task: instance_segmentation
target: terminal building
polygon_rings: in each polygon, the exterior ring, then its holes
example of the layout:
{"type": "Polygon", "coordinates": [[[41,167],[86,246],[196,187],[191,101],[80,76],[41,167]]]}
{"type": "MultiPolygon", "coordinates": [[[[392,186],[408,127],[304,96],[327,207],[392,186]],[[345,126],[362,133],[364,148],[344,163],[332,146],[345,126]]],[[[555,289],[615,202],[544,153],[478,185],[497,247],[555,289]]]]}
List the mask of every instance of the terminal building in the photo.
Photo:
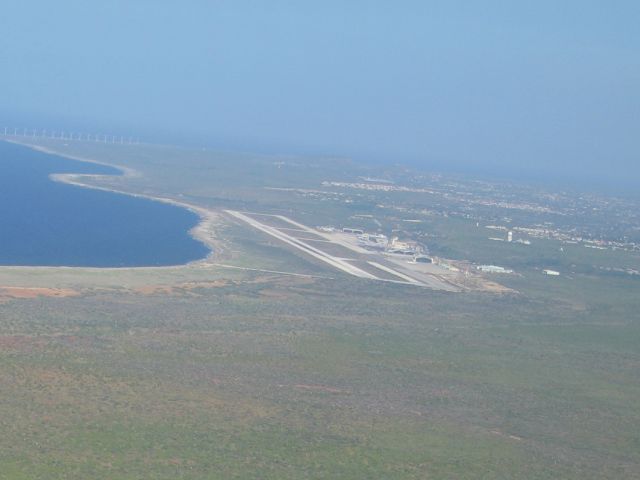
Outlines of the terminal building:
{"type": "Polygon", "coordinates": [[[417,243],[411,242],[399,241],[398,237],[393,237],[387,246],[387,252],[392,253],[406,255],[417,255],[420,249],[417,243]]]}
{"type": "Polygon", "coordinates": [[[388,243],[388,239],[386,235],[380,234],[374,234],[364,233],[357,236],[359,245],[363,247],[368,249],[381,250],[385,250],[388,243]]]}

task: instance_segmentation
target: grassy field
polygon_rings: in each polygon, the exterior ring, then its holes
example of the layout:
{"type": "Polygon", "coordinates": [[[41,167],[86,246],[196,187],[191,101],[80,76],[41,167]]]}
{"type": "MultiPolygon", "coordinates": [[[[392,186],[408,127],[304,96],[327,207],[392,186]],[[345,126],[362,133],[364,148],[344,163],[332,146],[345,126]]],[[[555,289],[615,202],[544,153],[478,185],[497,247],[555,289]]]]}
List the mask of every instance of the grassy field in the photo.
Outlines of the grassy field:
{"type": "MultiPolygon", "coordinates": [[[[565,479],[640,478],[640,282],[631,277],[599,275],[586,271],[550,279],[531,266],[502,282],[519,292],[501,295],[476,293],[450,294],[347,277],[282,248],[269,238],[230,221],[219,227],[224,250],[220,263],[254,270],[242,270],[218,266],[123,270],[0,268],[0,479],[170,479],[183,478],[206,479],[443,479],[565,479]],[[20,298],[9,287],[68,288],[72,296],[20,298]],[[261,269],[322,277],[266,273],[261,269]]],[[[133,167],[146,175],[128,180],[114,179],[122,188],[188,197],[208,206],[228,206],[248,195],[245,206],[274,211],[312,212],[313,201],[292,206],[291,197],[277,190],[263,197],[255,188],[272,159],[258,158],[239,168],[250,177],[236,190],[214,175],[195,175],[207,160],[207,152],[192,156],[177,149],[158,159],[158,147],[118,148],[70,146],[75,155],[90,155],[133,167]],[[184,177],[175,178],[175,159],[182,155],[184,177]]],[[[496,251],[471,248],[464,240],[445,242],[446,236],[465,238],[469,224],[437,220],[432,227],[454,258],[489,259],[496,251]]],[[[310,185],[316,180],[295,172],[268,180],[275,186],[310,185]]],[[[346,220],[352,207],[334,204],[326,210],[346,220]]],[[[523,267],[525,260],[515,252],[510,263],[523,267]]],[[[335,174],[347,167],[336,161],[335,174]]]]}

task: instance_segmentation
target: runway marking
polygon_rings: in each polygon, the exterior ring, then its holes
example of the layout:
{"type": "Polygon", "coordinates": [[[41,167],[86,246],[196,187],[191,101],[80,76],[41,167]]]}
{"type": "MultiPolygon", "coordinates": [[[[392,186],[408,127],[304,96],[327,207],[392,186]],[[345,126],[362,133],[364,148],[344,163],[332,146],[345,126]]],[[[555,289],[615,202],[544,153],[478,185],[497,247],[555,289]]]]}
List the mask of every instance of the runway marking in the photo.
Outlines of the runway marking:
{"type": "Polygon", "coordinates": [[[391,274],[395,276],[403,279],[412,284],[417,285],[424,286],[424,284],[418,281],[407,275],[401,273],[391,268],[385,266],[376,262],[368,261],[367,263],[379,269],[391,274]]]}
{"type": "MultiPolygon", "coordinates": [[[[326,253],[277,229],[277,228],[265,225],[254,219],[242,213],[231,210],[224,210],[229,214],[270,235],[332,266],[347,273],[358,277],[376,280],[380,280],[379,278],[340,259],[326,253]]],[[[296,222],[289,221],[291,224],[296,222]]]]}
{"type": "MultiPolygon", "coordinates": [[[[305,242],[326,242],[344,246],[359,253],[359,248],[338,240],[281,215],[264,214],[248,212],[240,212],[232,210],[225,210],[226,213],[271,236],[337,269],[354,276],[362,278],[384,282],[422,287],[438,290],[459,291],[451,286],[434,276],[434,281],[422,280],[403,273],[380,263],[364,259],[337,257],[321,250],[305,242]],[[262,223],[251,216],[261,216],[277,218],[294,226],[301,230],[322,236],[327,240],[313,240],[302,238],[298,238],[288,234],[283,230],[295,230],[285,227],[274,227],[262,223]],[[381,278],[348,262],[353,262],[365,260],[371,267],[376,268],[397,278],[397,280],[381,278]]],[[[369,256],[372,252],[364,251],[369,256]]]]}

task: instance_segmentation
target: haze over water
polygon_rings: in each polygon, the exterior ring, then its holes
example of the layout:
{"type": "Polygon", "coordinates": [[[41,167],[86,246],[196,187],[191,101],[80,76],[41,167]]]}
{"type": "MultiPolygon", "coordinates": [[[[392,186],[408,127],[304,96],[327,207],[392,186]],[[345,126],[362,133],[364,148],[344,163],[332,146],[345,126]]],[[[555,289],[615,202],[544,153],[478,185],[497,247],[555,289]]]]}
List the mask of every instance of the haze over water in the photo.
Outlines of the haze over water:
{"type": "Polygon", "coordinates": [[[203,258],[209,253],[208,247],[190,237],[188,231],[199,222],[197,215],[182,208],[153,201],[109,192],[87,189],[52,181],[48,176],[53,173],[75,173],[120,174],[117,170],[109,167],[76,161],[35,151],[18,145],[0,142],[0,265],[123,267],[176,265],[203,258]]]}

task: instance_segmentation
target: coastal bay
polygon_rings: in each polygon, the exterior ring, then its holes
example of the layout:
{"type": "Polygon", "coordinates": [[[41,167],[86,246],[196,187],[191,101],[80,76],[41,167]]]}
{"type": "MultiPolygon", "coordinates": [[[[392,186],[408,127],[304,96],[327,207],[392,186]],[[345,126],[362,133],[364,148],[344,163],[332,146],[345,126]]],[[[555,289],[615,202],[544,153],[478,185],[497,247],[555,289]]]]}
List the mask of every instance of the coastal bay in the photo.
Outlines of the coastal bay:
{"type": "Polygon", "coordinates": [[[133,197],[105,191],[82,188],[53,180],[70,174],[91,175],[118,175],[123,172],[113,167],[65,158],[11,143],[0,142],[0,265],[15,266],[124,267],[161,266],[179,265],[203,259],[210,253],[209,248],[188,233],[200,222],[197,214],[181,207],[138,197],[133,197]]]}

